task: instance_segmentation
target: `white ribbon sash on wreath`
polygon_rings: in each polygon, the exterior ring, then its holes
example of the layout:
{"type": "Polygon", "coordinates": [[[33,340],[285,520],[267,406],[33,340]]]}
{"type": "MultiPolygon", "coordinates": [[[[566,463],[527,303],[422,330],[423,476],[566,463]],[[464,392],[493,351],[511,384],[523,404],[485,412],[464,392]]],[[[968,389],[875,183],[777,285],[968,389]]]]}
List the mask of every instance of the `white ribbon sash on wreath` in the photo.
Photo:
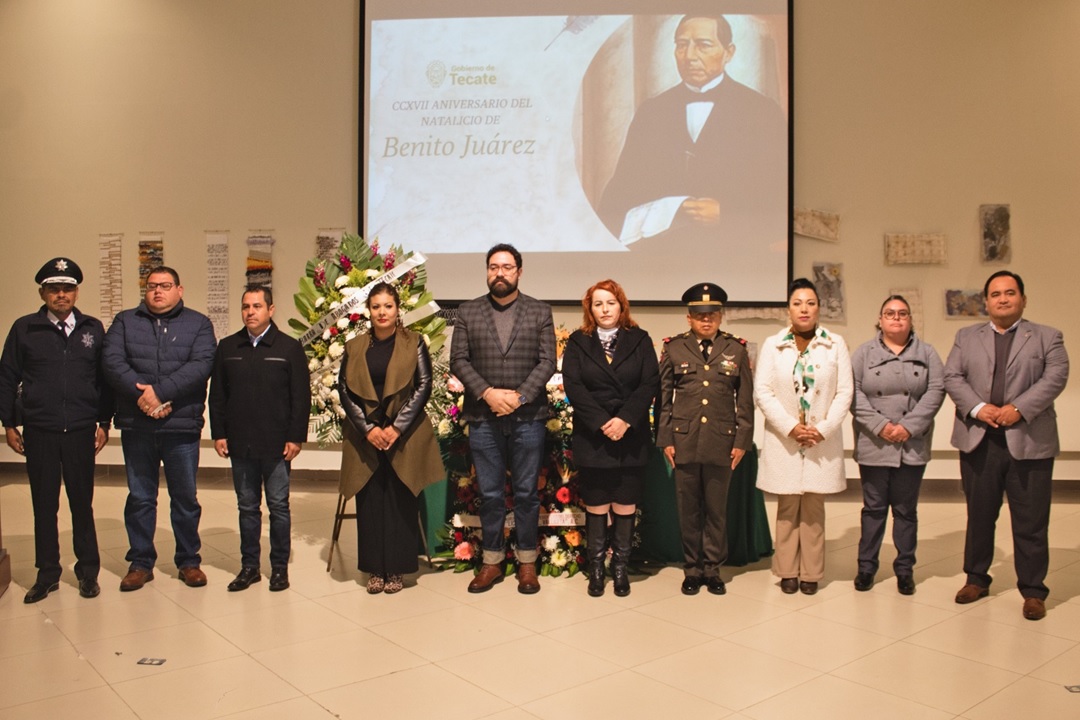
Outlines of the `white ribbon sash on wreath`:
{"type": "MultiPolygon", "coordinates": [[[[585,522],[585,513],[566,510],[557,512],[550,512],[540,511],[538,521],[538,525],[542,527],[570,527],[583,526],[585,522]]],[[[482,526],[478,515],[460,514],[455,514],[450,522],[455,528],[468,527],[473,528],[482,526]]],[[[507,513],[505,520],[505,528],[511,528],[515,527],[514,513],[507,513]]]]}
{"type": "MultiPolygon", "coordinates": [[[[358,306],[366,301],[372,287],[381,282],[391,283],[415,268],[425,263],[427,258],[421,253],[413,252],[409,258],[362,287],[350,297],[346,299],[335,309],[329,312],[300,337],[299,341],[302,346],[306,346],[322,335],[326,329],[336,324],[337,320],[349,313],[358,306]]],[[[438,310],[438,306],[434,303],[430,303],[422,308],[416,308],[402,322],[407,325],[423,319],[438,310]],[[428,314],[418,317],[419,312],[435,306],[428,314]]]]}

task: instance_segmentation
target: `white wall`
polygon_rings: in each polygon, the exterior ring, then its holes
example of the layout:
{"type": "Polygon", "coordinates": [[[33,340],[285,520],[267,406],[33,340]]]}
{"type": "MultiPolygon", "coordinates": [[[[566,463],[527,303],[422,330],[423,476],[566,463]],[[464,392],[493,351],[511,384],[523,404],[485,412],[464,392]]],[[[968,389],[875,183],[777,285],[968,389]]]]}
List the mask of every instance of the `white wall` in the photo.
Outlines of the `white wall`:
{"type": "MultiPolygon", "coordinates": [[[[358,2],[351,0],[0,0],[0,234],[4,279],[0,286],[0,329],[39,305],[32,277],[45,260],[60,253],[74,256],[87,272],[79,306],[98,314],[97,234],[124,232],[124,305],[136,305],[136,243],[139,231],[164,231],[166,262],[181,271],[188,303],[201,310],[205,301],[204,230],[230,230],[232,294],[242,287],[247,230],[273,227],[279,320],[292,313],[291,294],[320,227],[356,227],[358,2]]],[[[1080,187],[1080,4],[1072,0],[898,0],[891,2],[804,0],[795,6],[795,204],[842,214],[842,242],[837,245],[797,238],[795,272],[806,276],[815,260],[844,262],[849,322],[833,326],[853,347],[870,337],[876,312],[889,287],[919,286],[926,304],[925,335],[945,356],[960,323],[943,319],[943,289],[979,287],[995,267],[978,260],[977,207],[984,203],[1011,203],[1014,253],[1010,266],[1028,282],[1028,318],[1062,328],[1071,347],[1080,322],[1073,313],[1074,235],[1070,209],[1080,187]],[[883,232],[945,232],[949,237],[949,263],[944,266],[885,267],[883,232]]],[[[1080,386],[1073,382],[1058,403],[1064,453],[1056,476],[1080,478],[1080,386]]],[[[721,283],[737,271],[720,258],[672,260],[688,286],[704,279],[721,283]]],[[[634,312],[656,339],[685,330],[682,310],[639,308],[634,312]]],[[[948,450],[951,405],[940,414],[931,477],[956,477],[955,455],[948,450]]],[[[775,322],[733,323],[728,329],[757,342],[780,329],[775,322]]],[[[334,468],[338,454],[307,449],[298,460],[299,467],[334,468]]],[[[543,297],[543,278],[527,275],[522,289],[543,297]]],[[[573,328],[580,312],[559,308],[555,319],[573,328]]],[[[102,454],[105,463],[122,462],[117,442],[102,454]]],[[[211,451],[203,452],[203,465],[219,464],[211,451]]],[[[479,260],[476,293],[484,291],[479,260]]],[[[5,446],[0,461],[15,459],[5,446]]]]}

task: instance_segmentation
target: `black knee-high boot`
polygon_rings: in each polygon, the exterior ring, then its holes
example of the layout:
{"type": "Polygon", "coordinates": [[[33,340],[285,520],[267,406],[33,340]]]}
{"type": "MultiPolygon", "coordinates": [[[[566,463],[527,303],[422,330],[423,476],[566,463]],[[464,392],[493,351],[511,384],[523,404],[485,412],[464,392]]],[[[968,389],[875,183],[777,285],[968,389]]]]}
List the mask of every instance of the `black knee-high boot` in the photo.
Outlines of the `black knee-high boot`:
{"type": "Polygon", "coordinates": [[[614,593],[621,597],[630,594],[630,586],[627,569],[627,564],[630,558],[636,514],[623,515],[614,513],[612,537],[612,563],[611,563],[614,593]]]}
{"type": "Polygon", "coordinates": [[[586,512],[587,555],[589,563],[588,572],[588,595],[595,597],[601,596],[604,592],[605,574],[604,562],[607,549],[608,515],[586,512]]]}

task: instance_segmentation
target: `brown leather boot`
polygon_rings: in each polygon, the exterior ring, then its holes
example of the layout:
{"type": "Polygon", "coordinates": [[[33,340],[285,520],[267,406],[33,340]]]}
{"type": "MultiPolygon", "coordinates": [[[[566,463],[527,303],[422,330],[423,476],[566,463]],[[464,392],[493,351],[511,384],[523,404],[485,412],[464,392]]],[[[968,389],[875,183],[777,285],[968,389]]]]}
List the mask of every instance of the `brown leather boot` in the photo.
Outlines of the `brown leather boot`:
{"type": "Polygon", "coordinates": [[[534,594],[540,591],[540,586],[537,575],[535,563],[531,562],[527,563],[521,562],[517,571],[518,589],[519,593],[526,594],[534,594]]]}
{"type": "Polygon", "coordinates": [[[468,592],[473,593],[479,593],[487,591],[495,584],[499,583],[503,580],[504,574],[502,567],[496,564],[488,564],[484,563],[477,574],[470,583],[468,587],[468,592]]]}

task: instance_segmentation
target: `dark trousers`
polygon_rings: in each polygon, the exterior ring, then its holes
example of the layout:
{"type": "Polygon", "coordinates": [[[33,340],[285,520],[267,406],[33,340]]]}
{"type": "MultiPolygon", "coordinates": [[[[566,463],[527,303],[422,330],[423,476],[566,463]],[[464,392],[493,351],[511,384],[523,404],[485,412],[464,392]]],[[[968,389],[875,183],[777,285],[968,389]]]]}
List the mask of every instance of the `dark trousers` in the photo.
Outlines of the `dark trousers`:
{"type": "Polygon", "coordinates": [[[732,471],[729,465],[682,463],[675,466],[674,473],[677,505],[684,558],[684,572],[685,576],[708,577],[718,576],[720,566],[727,560],[728,550],[726,526],[727,499],[732,471]]]}
{"type": "Polygon", "coordinates": [[[290,463],[281,458],[265,459],[232,457],[231,461],[234,485],[237,494],[242,566],[256,568],[260,567],[262,516],[261,512],[262,492],[264,485],[269,515],[270,563],[273,568],[287,567],[291,549],[291,520],[289,499],[290,463]]]}
{"type": "Polygon", "coordinates": [[[170,514],[175,543],[174,562],[177,568],[198,567],[201,563],[201,541],[197,533],[202,511],[197,499],[196,483],[200,446],[199,433],[162,433],[126,430],[121,434],[129,492],[124,513],[130,548],[126,556],[130,569],[152,570],[156,564],[157,554],[154,539],[156,529],[159,482],[159,468],[163,467],[170,500],[170,514]]]}
{"type": "Polygon", "coordinates": [[[973,452],[960,454],[961,477],[967,502],[968,516],[964,560],[967,583],[989,588],[992,580],[988,572],[993,560],[995,529],[1004,494],[1008,499],[1012,528],[1017,584],[1022,596],[1044,599],[1049,595],[1044,581],[1048,570],[1048,526],[1050,513],[1053,458],[1033,460],[1017,460],[1010,455],[1004,435],[999,433],[989,433],[973,452]]]}
{"type": "Polygon", "coordinates": [[[858,552],[858,572],[875,574],[879,566],[879,555],[891,506],[893,519],[893,541],[898,553],[892,567],[896,575],[912,575],[916,560],[917,532],[918,528],[917,507],[921,482],[925,469],[924,465],[892,467],[867,466],[859,464],[864,504],[861,513],[861,534],[858,552]]]}
{"type": "Polygon", "coordinates": [[[506,508],[506,486],[508,469],[510,474],[518,560],[524,563],[535,562],[537,553],[539,501],[538,492],[538,477],[543,459],[546,431],[544,422],[538,421],[514,422],[508,416],[489,421],[469,423],[469,443],[476,472],[481,501],[480,514],[485,564],[497,564],[504,560],[506,508]]]}
{"type": "Polygon", "coordinates": [[[378,468],[356,497],[358,552],[358,570],[375,575],[406,574],[418,571],[418,550],[420,543],[418,512],[418,499],[397,476],[384,453],[380,452],[378,468]]]}
{"type": "Polygon", "coordinates": [[[25,454],[34,514],[36,566],[38,570],[37,582],[51,585],[57,582],[62,574],[57,523],[61,478],[64,484],[72,516],[73,547],[77,561],[73,569],[78,579],[96,579],[101,567],[92,506],[95,463],[95,427],[75,432],[57,433],[28,428],[24,429],[25,454]]]}

